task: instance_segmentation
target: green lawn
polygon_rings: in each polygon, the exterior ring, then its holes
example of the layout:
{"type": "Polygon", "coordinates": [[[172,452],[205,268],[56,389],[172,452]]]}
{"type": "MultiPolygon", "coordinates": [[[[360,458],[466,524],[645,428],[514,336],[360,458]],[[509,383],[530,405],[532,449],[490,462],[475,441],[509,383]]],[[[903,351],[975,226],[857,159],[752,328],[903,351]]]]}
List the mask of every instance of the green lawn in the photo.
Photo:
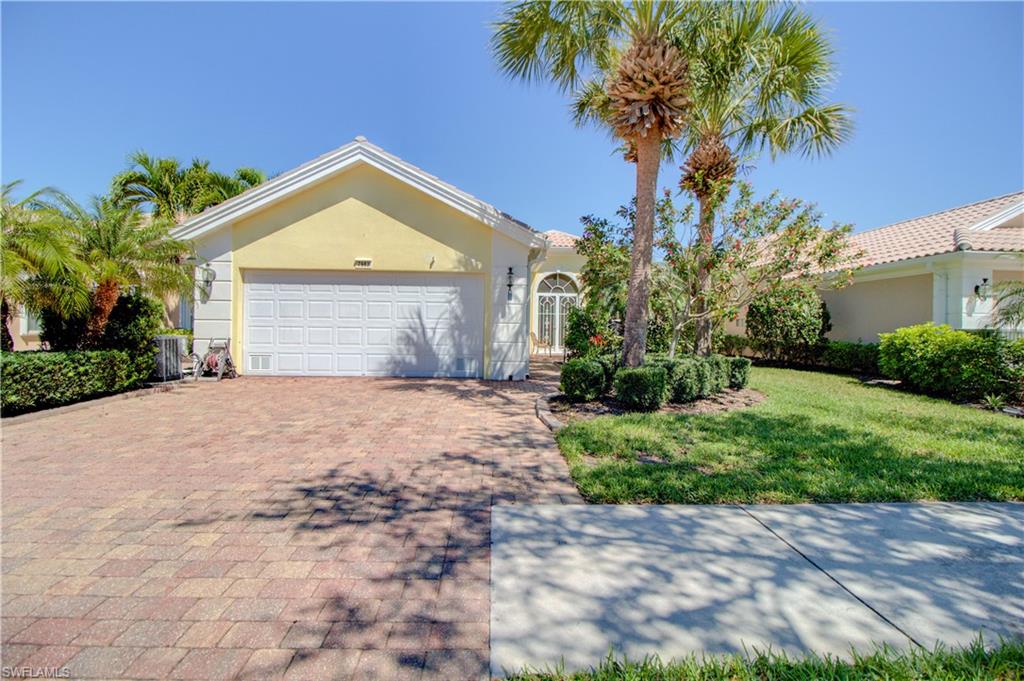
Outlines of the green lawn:
{"type": "Polygon", "coordinates": [[[881,387],[864,385],[852,377],[815,372],[754,367],[749,385],[767,395],[767,400],[753,408],[716,415],[631,414],[574,422],[556,436],[581,493],[592,503],[770,503],[938,500],[1024,500],[1024,420],[881,387]]]}
{"type": "Polygon", "coordinates": [[[1017,681],[1024,678],[1024,643],[1007,642],[988,651],[979,643],[964,648],[898,653],[891,650],[883,650],[846,662],[833,658],[825,659],[813,655],[801,658],[762,654],[743,656],[696,658],[667,663],[655,659],[633,662],[608,659],[593,669],[579,673],[525,671],[510,677],[508,681],[809,681],[963,681],[972,680],[1017,681]]]}

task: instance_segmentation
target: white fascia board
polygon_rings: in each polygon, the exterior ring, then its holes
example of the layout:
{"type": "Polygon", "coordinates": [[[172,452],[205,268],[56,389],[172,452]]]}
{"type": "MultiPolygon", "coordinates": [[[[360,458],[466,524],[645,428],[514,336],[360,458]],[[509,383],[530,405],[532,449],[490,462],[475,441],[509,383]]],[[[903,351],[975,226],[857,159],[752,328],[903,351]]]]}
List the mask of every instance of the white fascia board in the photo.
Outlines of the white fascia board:
{"type": "Polygon", "coordinates": [[[988,231],[994,229],[1004,222],[1020,215],[1024,214],[1024,199],[1020,203],[1013,204],[1008,207],[970,227],[969,231],[988,231]]]}
{"type": "Polygon", "coordinates": [[[544,240],[541,235],[509,219],[492,206],[438,179],[366,142],[355,141],[284,174],[248,192],[212,208],[188,220],[175,229],[174,237],[185,239],[195,239],[282,199],[295,192],[322,181],[359,163],[365,163],[421,191],[487,225],[518,242],[531,247],[539,247],[544,240]]]}

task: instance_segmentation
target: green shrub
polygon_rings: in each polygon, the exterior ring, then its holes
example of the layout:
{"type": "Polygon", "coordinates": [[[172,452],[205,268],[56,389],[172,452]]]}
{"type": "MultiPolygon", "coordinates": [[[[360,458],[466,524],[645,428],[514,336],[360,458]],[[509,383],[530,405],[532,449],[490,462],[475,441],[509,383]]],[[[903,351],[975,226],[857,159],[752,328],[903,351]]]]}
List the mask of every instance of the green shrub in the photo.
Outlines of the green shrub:
{"type": "Polygon", "coordinates": [[[592,358],[602,366],[604,373],[604,379],[603,394],[612,391],[615,374],[618,368],[618,361],[614,355],[603,354],[592,358]]]}
{"type": "Polygon", "coordinates": [[[563,343],[569,357],[589,357],[598,351],[598,345],[592,340],[599,336],[599,321],[585,309],[579,306],[570,308],[567,317],[563,343]]]}
{"type": "Polygon", "coordinates": [[[636,368],[622,368],[616,374],[614,381],[614,386],[617,399],[629,410],[638,411],[653,411],[658,409],[664,402],[666,394],[667,376],[666,370],[659,366],[643,366],[636,368]]]}
{"type": "Polygon", "coordinates": [[[906,386],[916,391],[963,400],[977,399],[987,394],[1010,395],[1019,394],[1024,367],[1014,361],[1014,349],[1008,341],[995,334],[975,334],[953,329],[948,325],[935,326],[932,322],[898,329],[892,333],[880,334],[879,367],[883,375],[902,381],[906,386]]]}
{"type": "Polygon", "coordinates": [[[701,397],[706,391],[706,379],[707,373],[704,360],[698,357],[688,357],[681,360],[679,368],[672,386],[671,401],[675,403],[684,403],[693,401],[701,397]]]}
{"type": "Polygon", "coordinates": [[[666,392],[665,396],[666,400],[671,400],[675,384],[682,369],[683,364],[683,360],[675,358],[670,358],[663,356],[655,355],[653,359],[649,358],[645,361],[645,366],[651,366],[660,367],[664,369],[666,373],[666,392]]]}
{"type": "Polygon", "coordinates": [[[4,415],[20,413],[64,405],[95,397],[120,392],[136,386],[139,382],[131,356],[126,351],[96,351],[2,353],[2,379],[3,389],[0,393],[0,408],[4,415]]]}
{"type": "Polygon", "coordinates": [[[713,337],[713,347],[715,351],[728,356],[739,356],[752,349],[751,341],[745,335],[723,334],[718,338],[717,344],[713,337]]]}
{"type": "Polygon", "coordinates": [[[730,366],[729,359],[721,355],[714,354],[704,359],[708,366],[708,385],[707,390],[708,394],[716,394],[723,391],[730,384],[730,366]]]}
{"type": "Polygon", "coordinates": [[[587,359],[578,358],[566,361],[562,366],[560,385],[562,392],[572,401],[577,402],[594,400],[604,392],[605,380],[604,368],[599,362],[587,359]]]}
{"type": "Polygon", "coordinates": [[[840,341],[828,341],[818,361],[819,365],[827,368],[854,373],[874,375],[879,375],[878,359],[879,345],[875,343],[856,343],[840,341]]]}
{"type": "Polygon", "coordinates": [[[729,379],[728,384],[730,388],[739,389],[745,388],[748,382],[751,363],[750,359],[743,357],[733,357],[729,359],[729,379]]]}
{"type": "Polygon", "coordinates": [[[161,330],[163,323],[163,306],[159,301],[137,292],[128,292],[121,295],[111,313],[102,337],[96,347],[83,347],[86,320],[82,318],[65,319],[49,310],[41,312],[41,339],[50,350],[59,351],[86,350],[123,350],[129,353],[132,359],[132,371],[139,381],[147,379],[154,371],[156,348],[152,340],[161,330]]]}
{"type": "Polygon", "coordinates": [[[770,359],[794,363],[813,363],[825,344],[825,335],[831,328],[828,311],[817,292],[812,286],[804,283],[786,283],[756,295],[749,305],[746,319],[747,335],[761,354],[770,359]]]}

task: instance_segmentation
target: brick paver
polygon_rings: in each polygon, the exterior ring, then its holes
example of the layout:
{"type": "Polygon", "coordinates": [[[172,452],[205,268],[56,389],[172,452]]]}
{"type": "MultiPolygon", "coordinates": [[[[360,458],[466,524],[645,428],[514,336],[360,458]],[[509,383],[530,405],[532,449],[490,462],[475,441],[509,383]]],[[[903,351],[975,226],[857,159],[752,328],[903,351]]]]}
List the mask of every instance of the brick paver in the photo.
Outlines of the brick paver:
{"type": "Polygon", "coordinates": [[[2,629],[4,666],[67,666],[73,678],[383,678],[450,679],[486,677],[489,639],[490,506],[497,503],[575,503],[580,501],[549,433],[532,414],[535,396],[550,389],[551,367],[541,366],[542,380],[516,384],[458,380],[249,378],[196,385],[135,399],[112,401],[35,420],[3,423],[2,629]]]}

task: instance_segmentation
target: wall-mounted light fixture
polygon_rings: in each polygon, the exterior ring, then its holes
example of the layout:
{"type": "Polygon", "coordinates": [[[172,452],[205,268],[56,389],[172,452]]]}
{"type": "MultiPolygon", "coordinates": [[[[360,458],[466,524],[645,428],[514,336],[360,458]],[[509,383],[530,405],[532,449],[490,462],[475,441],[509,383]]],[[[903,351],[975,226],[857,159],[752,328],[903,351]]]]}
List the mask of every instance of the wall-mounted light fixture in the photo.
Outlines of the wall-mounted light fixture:
{"type": "Polygon", "coordinates": [[[196,257],[192,256],[185,260],[190,265],[195,268],[196,274],[196,283],[199,290],[199,300],[204,303],[208,301],[212,289],[212,285],[216,278],[216,273],[215,269],[205,262],[200,262],[196,257]]]}
{"type": "Polygon", "coordinates": [[[514,269],[510,265],[507,272],[507,299],[512,301],[512,290],[514,283],[514,269]]]}
{"type": "Polygon", "coordinates": [[[986,299],[991,293],[992,287],[988,282],[988,278],[982,278],[982,283],[974,286],[974,292],[976,297],[980,300],[986,299]]]}

